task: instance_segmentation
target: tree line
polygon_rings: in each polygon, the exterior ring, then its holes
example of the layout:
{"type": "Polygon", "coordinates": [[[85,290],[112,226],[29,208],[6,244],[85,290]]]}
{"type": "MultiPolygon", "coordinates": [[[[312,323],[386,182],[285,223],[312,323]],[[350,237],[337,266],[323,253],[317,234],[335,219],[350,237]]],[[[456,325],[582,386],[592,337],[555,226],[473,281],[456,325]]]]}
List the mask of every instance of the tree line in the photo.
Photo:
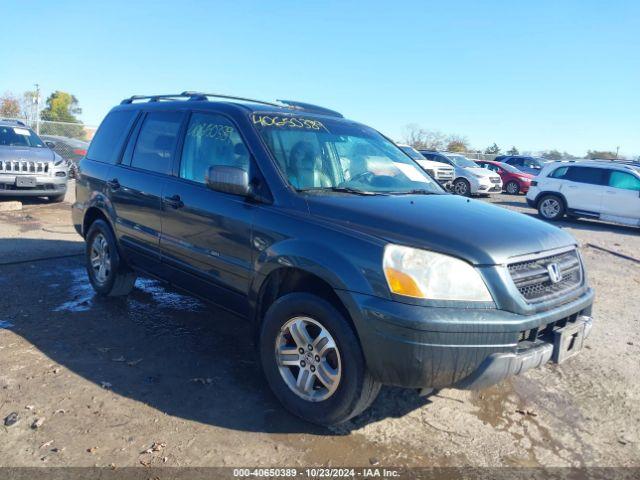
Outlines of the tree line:
{"type": "Polygon", "coordinates": [[[0,117],[24,120],[27,124],[32,125],[38,120],[50,122],[63,122],[70,125],[63,125],[51,123],[41,125],[41,133],[51,135],[59,135],[81,139],[85,138],[86,134],[82,122],[76,117],[82,113],[77,97],[64,91],[56,90],[46,98],[44,106],[39,112],[36,103],[37,91],[26,91],[21,95],[17,95],[11,92],[7,92],[0,97],[0,117]]]}
{"type": "MultiPolygon", "coordinates": [[[[487,147],[483,150],[477,150],[471,147],[470,143],[467,137],[459,134],[448,134],[435,130],[431,130],[425,129],[416,124],[409,124],[404,127],[403,142],[418,149],[444,151],[460,153],[481,153],[493,155],[498,155],[502,154],[511,155],[519,155],[520,152],[516,146],[512,146],[508,150],[504,150],[495,143],[487,147]]],[[[561,152],[556,149],[549,149],[538,155],[544,158],[554,160],[567,160],[581,158],[565,151],[561,152]]],[[[589,150],[584,158],[591,159],[618,159],[618,153],[611,151],[589,150]]],[[[529,154],[532,152],[523,152],[523,154],[529,154]]]]}

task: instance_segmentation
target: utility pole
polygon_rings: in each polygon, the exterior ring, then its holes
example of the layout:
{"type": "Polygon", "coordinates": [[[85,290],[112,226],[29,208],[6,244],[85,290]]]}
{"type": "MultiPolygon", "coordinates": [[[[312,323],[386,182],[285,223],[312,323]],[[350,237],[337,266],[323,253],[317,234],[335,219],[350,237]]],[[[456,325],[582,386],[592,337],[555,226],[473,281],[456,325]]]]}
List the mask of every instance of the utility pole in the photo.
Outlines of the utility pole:
{"type": "Polygon", "coordinates": [[[40,108],[39,110],[40,104],[40,92],[39,85],[37,82],[35,85],[36,89],[35,93],[34,102],[36,106],[36,133],[39,134],[40,132],[40,108]]]}
{"type": "Polygon", "coordinates": [[[616,154],[615,158],[618,159],[619,152],[619,148],[621,147],[617,146],[616,149],[616,154]]]}

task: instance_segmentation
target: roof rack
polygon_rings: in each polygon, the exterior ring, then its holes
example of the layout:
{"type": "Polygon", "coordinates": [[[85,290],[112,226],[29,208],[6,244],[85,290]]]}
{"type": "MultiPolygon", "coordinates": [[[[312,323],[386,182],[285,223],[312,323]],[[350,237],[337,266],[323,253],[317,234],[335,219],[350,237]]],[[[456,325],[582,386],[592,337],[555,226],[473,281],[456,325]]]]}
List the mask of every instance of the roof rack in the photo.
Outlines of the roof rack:
{"type": "Polygon", "coordinates": [[[316,113],[343,118],[343,115],[336,111],[323,107],[308,103],[288,100],[284,100],[278,99],[277,101],[283,104],[293,108],[316,113]]]}
{"type": "Polygon", "coordinates": [[[0,118],[0,122],[1,121],[9,123],[14,123],[18,125],[25,126],[27,126],[23,121],[15,119],[5,118],[0,118]]]}
{"type": "Polygon", "coordinates": [[[184,91],[179,94],[153,95],[134,95],[121,101],[121,104],[131,104],[135,102],[144,100],[148,102],[171,101],[185,100],[192,101],[208,101],[209,97],[248,102],[283,108],[288,108],[344,118],[343,115],[336,111],[319,106],[307,103],[288,100],[276,100],[277,103],[242,97],[221,94],[190,91],[184,91]]]}

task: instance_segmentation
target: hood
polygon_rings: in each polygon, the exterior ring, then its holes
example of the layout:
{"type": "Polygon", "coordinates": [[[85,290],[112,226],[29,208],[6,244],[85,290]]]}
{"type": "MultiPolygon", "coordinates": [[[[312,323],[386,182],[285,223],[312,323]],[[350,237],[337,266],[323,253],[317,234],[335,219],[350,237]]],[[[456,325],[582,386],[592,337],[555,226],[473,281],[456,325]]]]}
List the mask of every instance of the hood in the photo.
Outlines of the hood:
{"type": "Polygon", "coordinates": [[[337,194],[331,195],[313,195],[306,196],[310,214],[341,225],[376,237],[386,241],[435,251],[459,257],[477,265],[503,264],[513,257],[577,244],[573,237],[558,228],[529,216],[479,201],[453,195],[414,195],[362,196],[337,194]]]}
{"type": "Polygon", "coordinates": [[[43,162],[54,161],[60,158],[51,149],[47,148],[30,147],[2,146],[0,149],[0,161],[19,160],[43,162]]]}
{"type": "Polygon", "coordinates": [[[453,167],[445,163],[424,159],[419,159],[415,161],[422,167],[426,169],[443,168],[449,169],[453,170],[453,167]]]}
{"type": "Polygon", "coordinates": [[[472,173],[478,176],[483,177],[498,177],[500,176],[496,173],[491,171],[485,168],[479,167],[465,167],[464,170],[472,173]]]}

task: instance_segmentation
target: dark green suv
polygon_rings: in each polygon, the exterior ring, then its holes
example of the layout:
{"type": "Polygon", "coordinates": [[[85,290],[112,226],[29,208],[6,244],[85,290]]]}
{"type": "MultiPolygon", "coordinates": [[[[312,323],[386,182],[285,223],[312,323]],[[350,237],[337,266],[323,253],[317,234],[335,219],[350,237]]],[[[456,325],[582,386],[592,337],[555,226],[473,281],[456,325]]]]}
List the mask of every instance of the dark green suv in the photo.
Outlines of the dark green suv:
{"type": "Polygon", "coordinates": [[[125,295],[132,290],[137,274],[153,275],[252,321],[257,331],[256,351],[271,389],[290,411],[312,422],[328,425],[342,422],[363,411],[375,398],[382,383],[427,391],[444,387],[481,388],[552,360],[561,361],[579,351],[590,330],[593,296],[575,240],[562,230],[528,216],[448,193],[392,142],[370,127],[346,119],[336,111],[298,102],[266,102],[192,92],[173,95],[128,98],[107,115],[80,165],[73,219],[76,228],[86,240],[86,264],[91,284],[101,296],[125,295]]]}

